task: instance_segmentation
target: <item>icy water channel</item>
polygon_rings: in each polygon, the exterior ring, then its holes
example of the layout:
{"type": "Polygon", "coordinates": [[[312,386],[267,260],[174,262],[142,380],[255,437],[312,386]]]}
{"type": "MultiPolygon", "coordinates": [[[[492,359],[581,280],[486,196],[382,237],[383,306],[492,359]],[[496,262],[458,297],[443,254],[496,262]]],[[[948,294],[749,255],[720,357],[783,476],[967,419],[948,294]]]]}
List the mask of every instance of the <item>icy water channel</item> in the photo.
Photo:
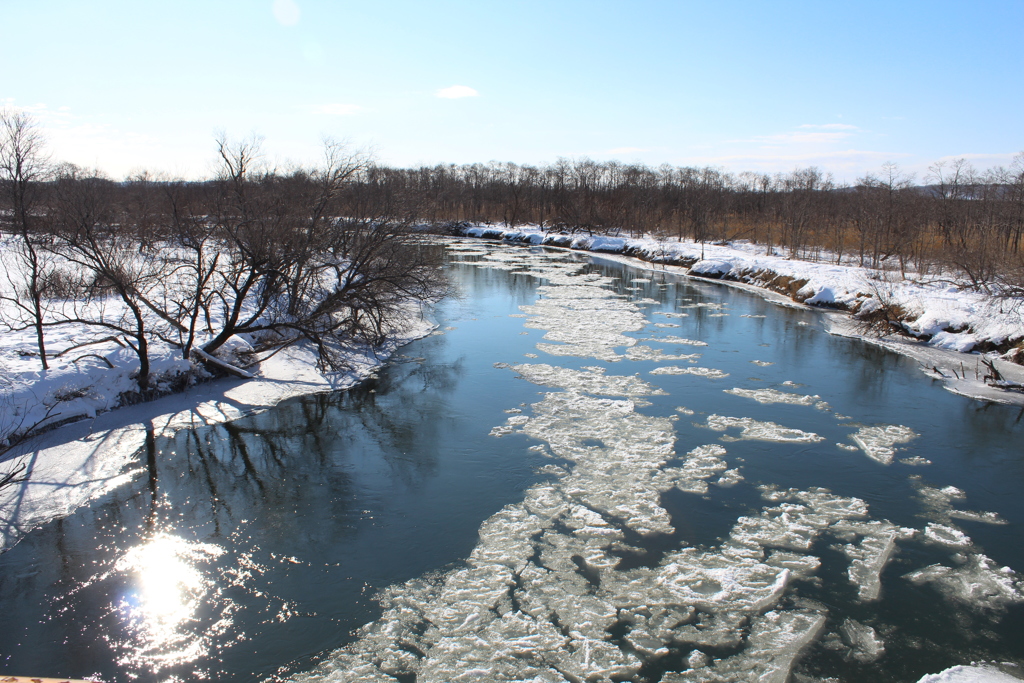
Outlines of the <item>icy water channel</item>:
{"type": "Polygon", "coordinates": [[[450,269],[464,296],[440,306],[438,332],[414,344],[370,382],[348,393],[296,400],[256,417],[149,441],[133,482],[34,532],[0,558],[0,673],[103,678],[107,681],[217,680],[462,681],[913,681],[956,664],[982,660],[1024,664],[1024,534],[1022,411],[954,396],[924,378],[914,363],[860,342],[826,335],[820,313],[781,308],[745,292],[557,252],[466,241],[452,243],[450,269]]]}

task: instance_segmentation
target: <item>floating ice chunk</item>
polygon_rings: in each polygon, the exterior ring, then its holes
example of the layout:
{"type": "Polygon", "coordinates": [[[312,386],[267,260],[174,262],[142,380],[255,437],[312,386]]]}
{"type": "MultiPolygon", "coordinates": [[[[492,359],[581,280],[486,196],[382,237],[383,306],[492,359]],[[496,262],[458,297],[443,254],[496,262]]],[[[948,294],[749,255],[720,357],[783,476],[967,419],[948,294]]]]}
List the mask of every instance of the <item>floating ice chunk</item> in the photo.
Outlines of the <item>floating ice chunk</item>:
{"type": "Polygon", "coordinates": [[[671,318],[682,318],[689,317],[689,313],[673,312],[659,312],[661,311],[653,313],[656,315],[659,315],[671,318]]]}
{"type": "Polygon", "coordinates": [[[480,633],[444,637],[429,650],[421,668],[417,672],[415,680],[436,683],[448,682],[531,681],[558,683],[568,680],[551,667],[538,662],[537,653],[555,653],[566,650],[570,641],[549,622],[536,620],[520,612],[514,612],[492,621],[480,633]]]}
{"type": "Polygon", "coordinates": [[[737,468],[726,470],[718,480],[714,482],[715,485],[724,488],[729,488],[744,480],[744,478],[737,468]]]}
{"type": "Polygon", "coordinates": [[[816,405],[820,400],[820,396],[816,395],[802,395],[770,389],[750,389],[734,388],[723,390],[726,393],[751,399],[763,404],[786,404],[810,406],[816,405]]]}
{"type": "Polygon", "coordinates": [[[775,567],[759,562],[739,563],[725,556],[706,553],[694,548],[686,548],[674,554],[661,569],[658,578],[658,584],[665,589],[681,604],[693,606],[702,611],[741,610],[756,612],[776,603],[783,593],[790,579],[789,569],[775,567]]]}
{"type": "Polygon", "coordinates": [[[746,440],[758,440],[776,442],[788,442],[811,443],[823,441],[824,437],[797,429],[787,428],[772,422],[764,422],[749,418],[739,418],[713,414],[707,417],[706,427],[715,431],[724,432],[732,427],[741,429],[739,437],[722,437],[746,440]]]}
{"type": "Polygon", "coordinates": [[[847,537],[851,542],[837,548],[851,560],[848,572],[849,581],[857,587],[859,600],[867,602],[878,599],[881,592],[881,574],[896,550],[896,540],[908,536],[901,528],[886,521],[851,522],[847,521],[834,525],[834,530],[840,538],[847,537]],[[854,541],[859,537],[859,542],[854,541]]]}
{"type": "Polygon", "coordinates": [[[675,408],[675,410],[680,413],[684,415],[691,416],[695,414],[693,410],[682,406],[675,408]]]}
{"type": "Polygon", "coordinates": [[[708,317],[713,318],[722,317],[726,317],[730,315],[731,314],[725,313],[713,313],[708,315],[708,317]]]}
{"type": "Polygon", "coordinates": [[[703,355],[698,353],[690,354],[669,354],[660,349],[654,349],[645,345],[638,345],[626,350],[625,356],[627,359],[637,361],[649,360],[656,361],[677,361],[684,360],[694,363],[703,355]]]}
{"type": "Polygon", "coordinates": [[[918,683],[1019,683],[1021,679],[1006,673],[992,666],[984,664],[976,664],[969,666],[957,665],[936,674],[928,674],[919,679],[918,683]]]}
{"type": "Polygon", "coordinates": [[[841,443],[836,443],[836,446],[841,449],[853,452],[859,451],[859,449],[856,445],[841,443]]]}
{"type": "Polygon", "coordinates": [[[523,430],[530,436],[546,441],[557,456],[574,463],[573,473],[562,481],[567,493],[592,509],[619,519],[627,526],[642,534],[672,532],[667,512],[659,505],[660,492],[654,484],[654,475],[673,455],[674,433],[671,420],[640,415],[634,411],[635,402],[593,398],[571,393],[551,393],[533,406],[534,416],[523,430]]]}
{"type": "Polygon", "coordinates": [[[774,365],[774,362],[765,361],[761,360],[750,360],[751,363],[761,367],[765,367],[769,366],[774,365]]]}
{"type": "Polygon", "coordinates": [[[737,470],[732,470],[732,474],[726,474],[728,465],[720,458],[726,454],[725,448],[715,444],[696,447],[688,453],[682,466],[663,469],[655,474],[656,485],[665,491],[673,486],[685,492],[700,494],[706,494],[708,490],[707,480],[721,473],[720,481],[725,480],[720,486],[729,486],[741,481],[742,477],[737,470]]]}
{"type": "Polygon", "coordinates": [[[884,640],[880,638],[874,628],[847,617],[840,626],[839,631],[843,641],[850,649],[847,656],[848,658],[861,663],[870,663],[878,660],[885,652],[884,640]]]}
{"type": "Polygon", "coordinates": [[[693,340],[676,336],[667,335],[662,337],[644,339],[641,341],[664,343],[668,343],[701,347],[708,346],[707,342],[697,340],[693,340]]]}
{"type": "Polygon", "coordinates": [[[926,540],[935,544],[948,547],[961,549],[966,548],[972,545],[970,537],[955,527],[934,523],[928,523],[925,529],[924,536],[926,540]]]}
{"type": "Polygon", "coordinates": [[[825,616],[815,612],[800,610],[774,610],[752,619],[746,646],[739,654],[715,661],[712,665],[680,672],[667,673],[662,679],[662,683],[746,683],[754,680],[763,683],[785,683],[789,680],[793,667],[806,648],[817,639],[825,624],[825,616]]]}
{"type": "Polygon", "coordinates": [[[901,425],[888,425],[884,426],[862,426],[857,433],[853,434],[851,438],[858,447],[869,457],[884,465],[891,464],[896,452],[895,445],[909,442],[919,435],[909,428],[901,425]]]}
{"type": "Polygon", "coordinates": [[[917,585],[930,583],[947,599],[979,610],[1000,611],[1012,604],[1024,602],[1024,583],[1013,570],[1007,567],[996,567],[994,562],[983,554],[971,554],[962,566],[955,568],[937,564],[906,574],[905,578],[917,585]]]}
{"type": "Polygon", "coordinates": [[[773,550],[766,562],[767,565],[783,568],[789,570],[794,579],[806,579],[811,577],[821,565],[820,559],[815,556],[795,553],[789,551],[773,550]]]}
{"type": "Polygon", "coordinates": [[[634,303],[622,300],[614,293],[600,286],[579,283],[581,278],[569,277],[574,283],[556,287],[544,286],[538,288],[543,297],[532,305],[520,307],[523,312],[532,315],[525,325],[529,328],[547,330],[544,339],[562,344],[538,344],[539,349],[553,355],[568,355],[597,358],[608,361],[618,360],[620,356],[612,349],[623,346],[628,347],[635,345],[637,339],[625,336],[624,332],[641,330],[648,322],[634,303]]]}
{"type": "Polygon", "coordinates": [[[666,366],[662,366],[650,371],[649,374],[658,375],[692,375],[706,377],[710,379],[718,379],[728,377],[730,374],[714,368],[694,367],[666,366]]]}
{"type": "MultiPolygon", "coordinates": [[[[522,410],[513,409],[517,412],[512,414],[506,419],[506,424],[493,427],[489,434],[490,436],[501,437],[513,433],[516,427],[520,427],[529,421],[529,417],[521,414],[522,410]]],[[[507,410],[506,413],[512,412],[507,410]]]]}
{"type": "Polygon", "coordinates": [[[911,457],[903,458],[899,460],[900,463],[911,466],[916,466],[931,465],[932,461],[928,460],[928,459],[921,456],[913,456],[911,457]]]}
{"type": "Polygon", "coordinates": [[[677,328],[682,327],[678,324],[672,323],[654,323],[655,327],[662,328],[677,328]]]}
{"type": "Polygon", "coordinates": [[[949,512],[950,519],[960,519],[970,521],[974,521],[996,525],[1004,525],[1009,523],[997,513],[988,511],[982,512],[959,510],[954,509],[949,512]]]}
{"type": "Polygon", "coordinates": [[[962,490],[954,486],[948,486],[940,488],[932,487],[924,483],[919,475],[913,475],[908,479],[917,491],[919,500],[924,508],[926,513],[933,521],[948,524],[953,519],[960,519],[998,525],[1005,525],[1007,521],[994,512],[981,512],[953,509],[953,501],[966,499],[966,495],[962,490]]]}
{"type": "Polygon", "coordinates": [[[653,605],[642,605],[629,610],[620,610],[619,621],[630,626],[626,641],[637,651],[650,658],[660,657],[669,652],[665,646],[674,640],[675,630],[692,619],[695,611],[692,607],[653,605]]]}
{"type": "Polygon", "coordinates": [[[665,395],[666,392],[641,379],[637,376],[610,376],[588,370],[577,370],[544,364],[521,364],[510,366],[524,379],[538,385],[561,388],[577,392],[597,395],[638,397],[642,396],[665,395]]]}
{"type": "Polygon", "coordinates": [[[755,319],[760,318],[765,318],[768,316],[756,314],[744,314],[739,317],[746,318],[751,318],[755,319]]]}

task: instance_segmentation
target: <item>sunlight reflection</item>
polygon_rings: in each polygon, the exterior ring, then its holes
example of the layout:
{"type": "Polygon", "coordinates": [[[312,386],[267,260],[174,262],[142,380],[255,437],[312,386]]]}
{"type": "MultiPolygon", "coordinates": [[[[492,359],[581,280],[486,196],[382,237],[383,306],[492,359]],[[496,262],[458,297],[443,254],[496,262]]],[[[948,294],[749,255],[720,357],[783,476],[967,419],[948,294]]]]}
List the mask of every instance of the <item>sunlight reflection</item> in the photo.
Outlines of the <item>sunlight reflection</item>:
{"type": "Polygon", "coordinates": [[[230,624],[230,609],[223,610],[220,621],[211,628],[197,628],[202,607],[211,601],[212,594],[219,591],[215,580],[202,567],[224,554],[224,549],[212,544],[187,541],[166,533],[159,533],[127,553],[116,563],[115,570],[136,576],[136,590],[124,596],[118,610],[129,623],[135,642],[129,649],[122,664],[148,664],[156,669],[195,659],[208,648],[207,640],[212,633],[221,632],[230,624]]]}

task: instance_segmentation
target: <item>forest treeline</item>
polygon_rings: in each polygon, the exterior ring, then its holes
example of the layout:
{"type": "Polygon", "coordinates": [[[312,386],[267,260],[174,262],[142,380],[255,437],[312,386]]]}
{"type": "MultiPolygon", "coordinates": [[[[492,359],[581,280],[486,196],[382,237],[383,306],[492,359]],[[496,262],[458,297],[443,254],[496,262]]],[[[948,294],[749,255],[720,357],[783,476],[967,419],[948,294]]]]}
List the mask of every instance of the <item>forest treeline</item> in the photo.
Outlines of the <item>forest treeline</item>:
{"type": "Polygon", "coordinates": [[[793,258],[845,260],[853,257],[860,265],[878,267],[889,265],[923,274],[944,271],[973,287],[992,292],[1021,291],[1024,273],[1024,156],[1021,152],[1010,166],[978,171],[965,160],[935,163],[921,183],[891,163],[851,184],[836,183],[830,174],[813,166],[782,174],[728,173],[720,169],[629,164],[562,158],[547,166],[528,166],[506,163],[437,166],[417,169],[376,168],[372,180],[373,192],[387,191],[403,198],[422,220],[433,223],[456,221],[503,223],[506,227],[532,223],[554,231],[644,235],[712,242],[746,239],[765,246],[766,253],[780,247],[793,258]]]}
{"type": "Polygon", "coordinates": [[[179,349],[184,357],[208,358],[237,333],[253,335],[267,348],[306,338],[319,349],[323,365],[337,365],[331,340],[354,339],[379,343],[404,302],[435,299],[445,291],[436,256],[415,238],[417,228],[454,229],[466,222],[539,225],[549,231],[597,233],[717,242],[745,239],[794,258],[844,260],[923,274],[992,293],[1017,296],[1024,293],[1024,152],[1009,166],[978,171],[965,160],[934,164],[925,178],[917,180],[890,163],[848,185],[815,166],[778,174],[728,173],[720,169],[645,165],[566,158],[543,166],[496,163],[394,169],[333,141],[325,141],[323,161],[313,166],[275,167],[266,162],[258,139],[216,141],[218,173],[206,180],[179,180],[142,172],[116,182],[95,171],[49,160],[39,131],[23,113],[3,112],[0,134],[1,229],[7,238],[4,322],[8,329],[34,330],[41,364],[47,363],[46,330],[73,322],[107,331],[139,355],[139,391],[147,391],[148,346],[155,338],[179,349]],[[116,315],[94,303],[112,298],[120,303],[116,315]]]}

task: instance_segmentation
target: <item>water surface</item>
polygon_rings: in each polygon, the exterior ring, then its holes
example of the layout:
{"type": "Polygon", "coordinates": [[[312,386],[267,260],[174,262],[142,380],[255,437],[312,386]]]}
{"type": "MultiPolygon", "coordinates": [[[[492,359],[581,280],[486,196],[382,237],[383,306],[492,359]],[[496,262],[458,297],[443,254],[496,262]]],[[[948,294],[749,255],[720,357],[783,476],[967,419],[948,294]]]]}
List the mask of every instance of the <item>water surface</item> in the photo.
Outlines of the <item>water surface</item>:
{"type": "Polygon", "coordinates": [[[375,378],[353,391],[292,401],[259,416],[148,441],[135,481],[38,530],[0,558],[0,673],[126,680],[254,680],[309,673],[345,680],[351,671],[387,680],[446,680],[479,669],[479,681],[534,676],[542,680],[727,681],[789,669],[809,679],[916,681],[922,674],[977,660],[1024,662],[1020,524],[1024,520],[1021,410],[953,396],[923,376],[914,362],[861,342],[827,335],[816,312],[781,308],[743,291],[568,254],[469,241],[456,243],[449,268],[463,295],[438,308],[439,332],[410,346],[375,378]]]}

